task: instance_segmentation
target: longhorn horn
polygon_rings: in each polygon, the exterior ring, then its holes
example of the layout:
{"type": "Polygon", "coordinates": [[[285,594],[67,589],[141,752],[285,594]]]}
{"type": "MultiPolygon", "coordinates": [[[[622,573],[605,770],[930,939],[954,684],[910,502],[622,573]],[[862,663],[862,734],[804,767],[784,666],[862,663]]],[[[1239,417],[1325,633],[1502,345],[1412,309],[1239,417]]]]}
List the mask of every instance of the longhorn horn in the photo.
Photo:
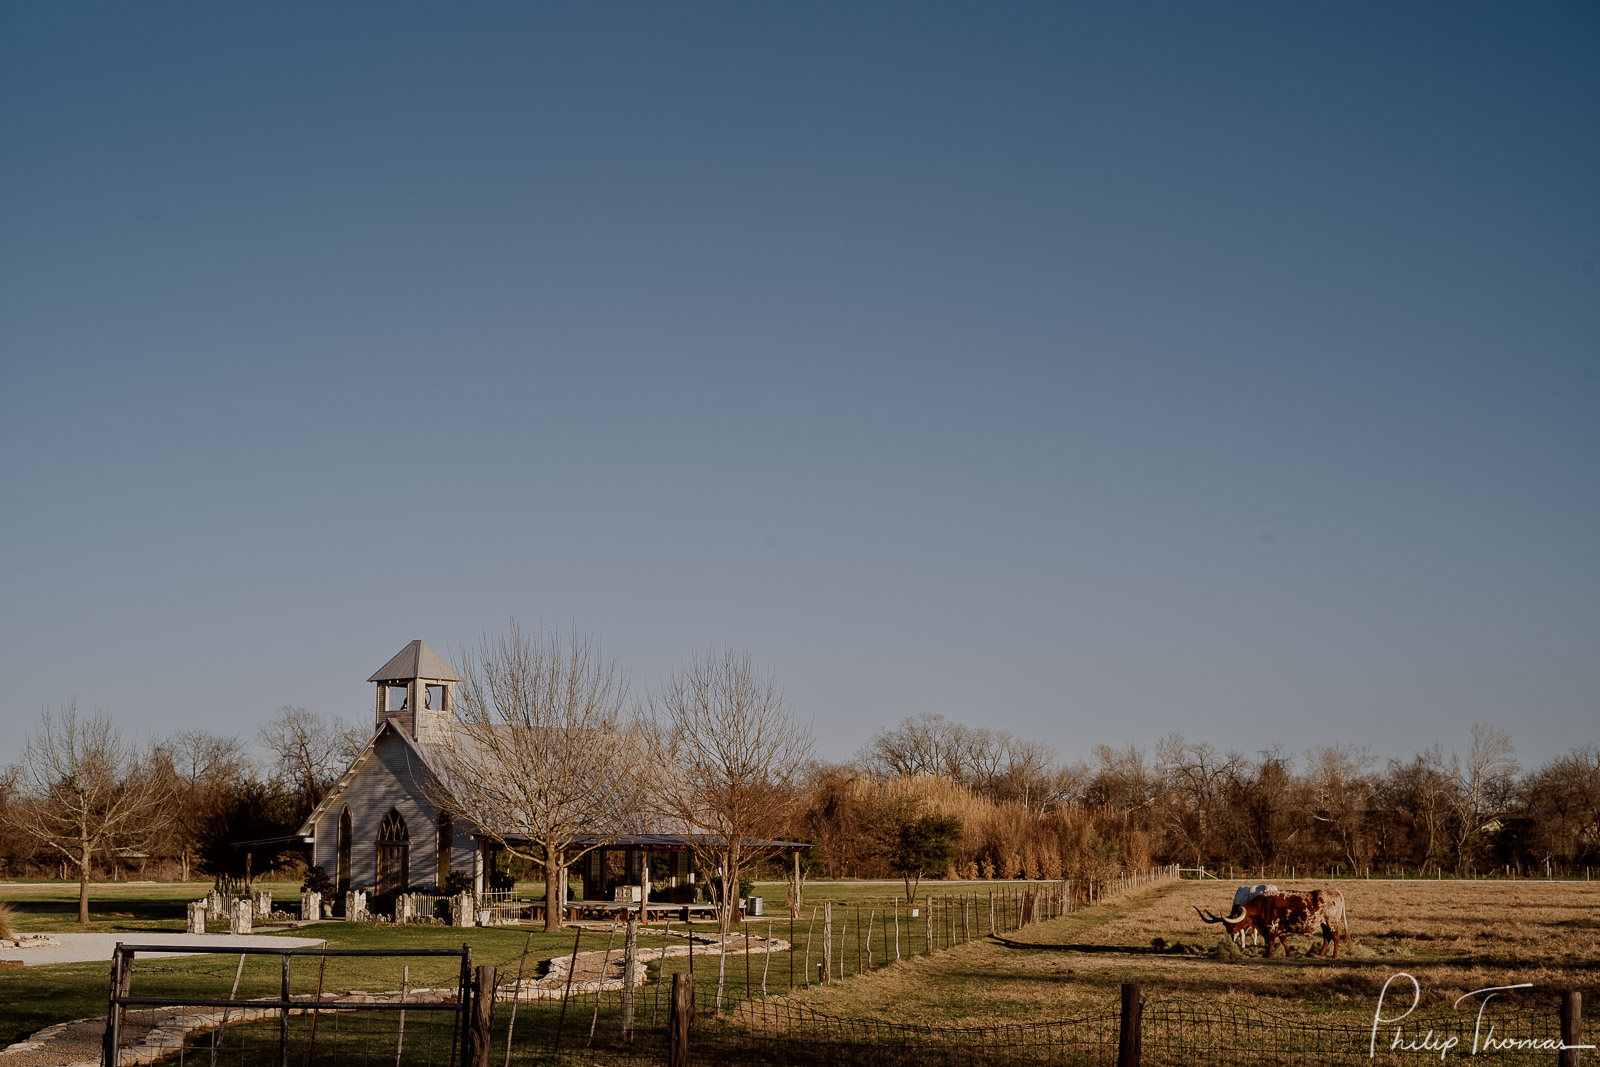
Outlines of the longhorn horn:
{"type": "Polygon", "coordinates": [[[1203,922],[1210,924],[1223,922],[1224,921],[1208,911],[1203,911],[1196,906],[1192,906],[1203,922]]]}

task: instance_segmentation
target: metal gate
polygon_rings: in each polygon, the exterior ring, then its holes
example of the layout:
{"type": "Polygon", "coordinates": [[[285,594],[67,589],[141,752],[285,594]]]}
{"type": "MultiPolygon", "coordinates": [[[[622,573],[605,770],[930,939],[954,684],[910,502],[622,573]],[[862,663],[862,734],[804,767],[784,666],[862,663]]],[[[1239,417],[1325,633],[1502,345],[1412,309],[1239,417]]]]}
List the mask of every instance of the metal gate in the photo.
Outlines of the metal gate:
{"type": "Polygon", "coordinates": [[[239,947],[220,955],[214,947],[119,943],[113,953],[102,1065],[114,1067],[133,1049],[135,1062],[171,1061],[282,1067],[375,1058],[404,1067],[457,1067],[465,1062],[467,1026],[473,995],[470,948],[413,950],[239,947]],[[226,971],[206,974],[190,966],[158,971],[159,960],[137,968],[152,979],[164,973],[185,989],[144,994],[134,991],[135,961],[140,953],[188,956],[207,954],[240,958],[227,996],[205,995],[207,981],[226,981],[226,971]],[[400,989],[374,993],[328,989],[328,966],[335,963],[336,985],[350,984],[339,976],[341,963],[365,980],[374,974],[361,964],[376,958],[395,959],[400,989]],[[252,975],[253,993],[275,986],[269,995],[239,995],[247,957],[281,957],[276,973],[252,975]],[[434,987],[409,987],[410,962],[425,963],[423,970],[438,976],[444,957],[459,960],[448,980],[434,987]],[[301,966],[298,977],[292,962],[304,959],[315,968],[301,966]],[[406,1016],[412,1015],[410,1034],[406,1028],[406,1016]],[[315,980],[315,992],[305,990],[315,980]]]}

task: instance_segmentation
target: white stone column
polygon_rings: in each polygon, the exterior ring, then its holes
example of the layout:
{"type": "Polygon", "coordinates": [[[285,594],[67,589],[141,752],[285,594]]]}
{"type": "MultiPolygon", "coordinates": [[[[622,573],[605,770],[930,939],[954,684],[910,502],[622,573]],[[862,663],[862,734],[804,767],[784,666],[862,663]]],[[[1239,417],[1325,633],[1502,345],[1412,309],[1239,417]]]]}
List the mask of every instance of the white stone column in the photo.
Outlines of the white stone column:
{"type": "Polygon", "coordinates": [[[321,909],[321,893],[309,890],[304,890],[301,896],[301,917],[303,921],[317,921],[322,918],[321,909]]]}
{"type": "Polygon", "coordinates": [[[269,918],[272,911],[272,895],[270,891],[258,890],[252,894],[252,900],[254,911],[253,918],[257,921],[263,921],[269,918]]]}
{"type": "Polygon", "coordinates": [[[208,912],[208,902],[204,899],[188,903],[187,922],[187,932],[191,934],[206,934],[206,924],[208,912]]]}
{"type": "Polygon", "coordinates": [[[242,898],[238,898],[232,901],[230,921],[230,933],[237,935],[251,934],[253,907],[250,901],[242,898]]]}

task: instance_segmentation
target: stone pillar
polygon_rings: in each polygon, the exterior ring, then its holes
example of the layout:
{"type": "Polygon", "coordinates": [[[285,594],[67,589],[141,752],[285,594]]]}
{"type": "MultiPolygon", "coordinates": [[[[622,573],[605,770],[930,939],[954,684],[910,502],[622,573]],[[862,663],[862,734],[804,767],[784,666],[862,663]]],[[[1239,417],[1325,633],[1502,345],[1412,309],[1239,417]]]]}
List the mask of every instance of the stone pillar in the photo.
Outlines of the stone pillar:
{"type": "Polygon", "coordinates": [[[399,923],[415,922],[416,916],[416,900],[412,894],[402,893],[396,896],[394,906],[394,922],[399,923]]]}
{"type": "Polygon", "coordinates": [[[252,919],[253,907],[250,901],[239,898],[232,901],[230,921],[230,933],[237,935],[250,934],[252,929],[252,919]]]}
{"type": "Polygon", "coordinates": [[[252,898],[255,921],[266,921],[270,916],[273,910],[271,892],[266,890],[258,890],[253,893],[252,898]]]}
{"type": "Polygon", "coordinates": [[[314,891],[307,890],[302,892],[301,901],[301,917],[303,921],[316,921],[322,919],[322,909],[321,894],[314,891]]]}
{"type": "Polygon", "coordinates": [[[451,909],[452,925],[458,927],[470,927],[476,925],[475,902],[473,894],[465,891],[451,898],[451,909]]]}
{"type": "Polygon", "coordinates": [[[203,899],[188,903],[187,920],[187,932],[191,934],[203,934],[207,932],[206,927],[208,912],[208,902],[203,899]]]}
{"type": "Polygon", "coordinates": [[[358,922],[366,920],[368,916],[367,911],[367,895],[365,891],[353,890],[346,894],[346,921],[358,922]]]}
{"type": "Polygon", "coordinates": [[[206,904],[207,920],[223,920],[227,918],[228,911],[221,894],[216,889],[212,889],[204,899],[206,904]]]}

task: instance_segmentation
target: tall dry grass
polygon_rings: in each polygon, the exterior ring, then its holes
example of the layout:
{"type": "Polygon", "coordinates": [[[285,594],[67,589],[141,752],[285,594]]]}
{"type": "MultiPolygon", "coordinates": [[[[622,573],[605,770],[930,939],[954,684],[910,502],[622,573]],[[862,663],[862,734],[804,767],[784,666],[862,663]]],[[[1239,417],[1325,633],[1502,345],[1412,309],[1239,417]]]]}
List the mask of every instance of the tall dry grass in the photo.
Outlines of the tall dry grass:
{"type": "MultiPolygon", "coordinates": [[[[1051,880],[1066,878],[1081,882],[1105,880],[1123,870],[1149,867],[1152,858],[1148,833],[1128,827],[1102,807],[1079,805],[1045,812],[1013,802],[996,802],[946,777],[931,775],[896,777],[881,782],[862,776],[831,784],[830,809],[857,811],[865,824],[874,812],[912,799],[926,812],[958,818],[964,831],[946,877],[1051,880]]],[[[883,876],[871,857],[834,857],[837,866],[859,876],[883,876]]]]}
{"type": "Polygon", "coordinates": [[[17,936],[16,913],[10,905],[5,903],[0,903],[0,939],[13,939],[17,936]]]}

